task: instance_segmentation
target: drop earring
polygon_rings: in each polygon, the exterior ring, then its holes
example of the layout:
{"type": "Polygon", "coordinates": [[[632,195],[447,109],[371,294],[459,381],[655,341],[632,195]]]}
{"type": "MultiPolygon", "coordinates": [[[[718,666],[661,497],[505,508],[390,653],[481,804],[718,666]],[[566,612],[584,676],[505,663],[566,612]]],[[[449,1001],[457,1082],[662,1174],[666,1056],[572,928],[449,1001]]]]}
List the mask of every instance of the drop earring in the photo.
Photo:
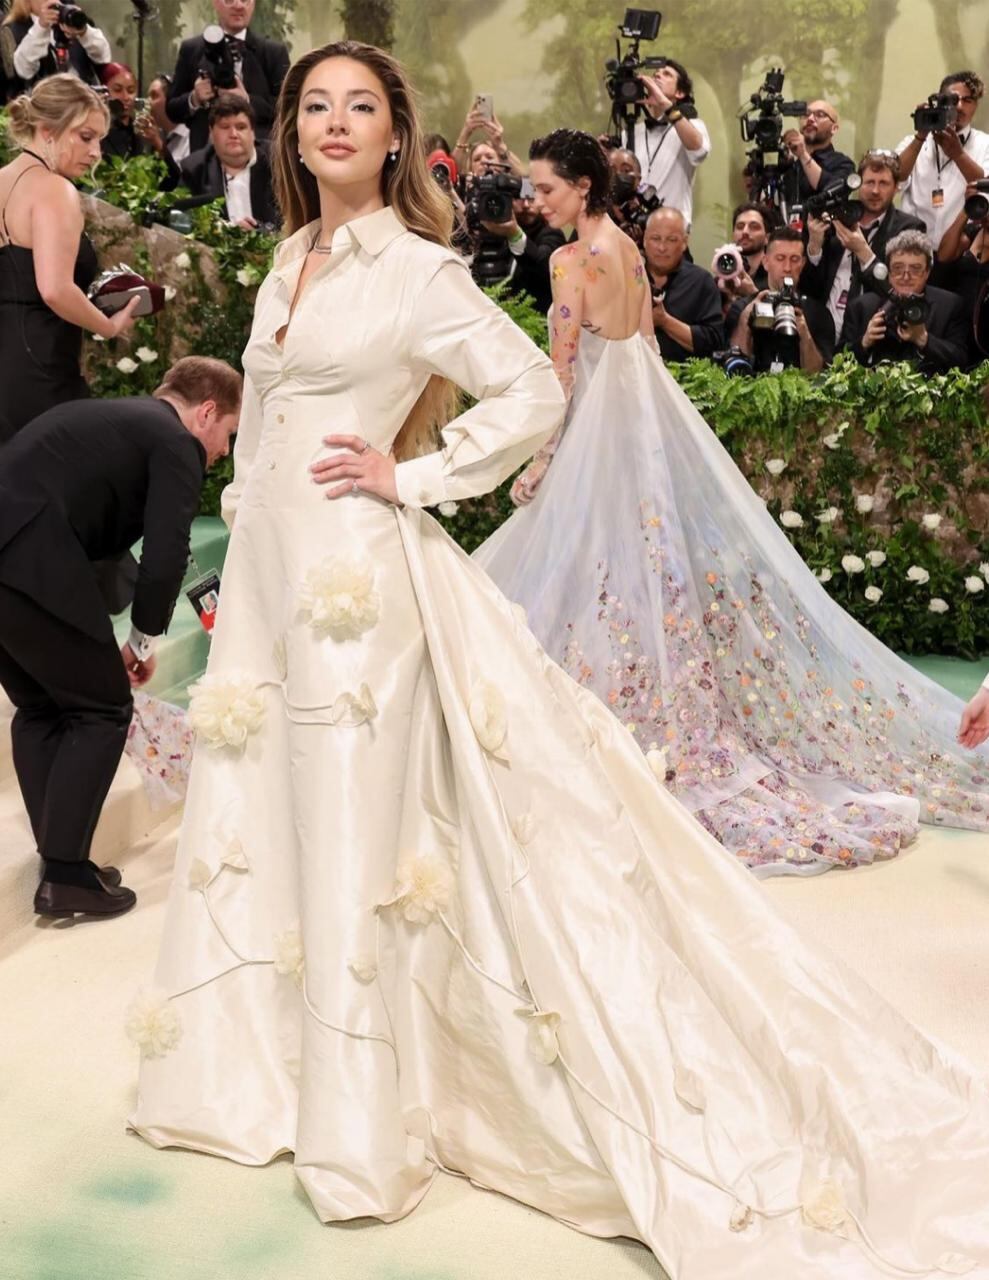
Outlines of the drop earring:
{"type": "Polygon", "coordinates": [[[298,154],[299,162],[302,167],[307,167],[301,149],[298,154]]]}
{"type": "Polygon", "coordinates": [[[388,152],[388,158],[390,162],[394,163],[397,161],[399,152],[397,150],[388,152]]]}

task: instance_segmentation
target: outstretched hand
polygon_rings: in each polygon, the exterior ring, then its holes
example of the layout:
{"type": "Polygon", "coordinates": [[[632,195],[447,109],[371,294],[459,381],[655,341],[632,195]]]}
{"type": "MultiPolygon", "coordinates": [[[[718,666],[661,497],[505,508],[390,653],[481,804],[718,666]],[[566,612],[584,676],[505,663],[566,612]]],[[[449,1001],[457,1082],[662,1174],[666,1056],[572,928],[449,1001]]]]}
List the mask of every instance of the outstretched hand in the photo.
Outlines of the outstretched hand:
{"type": "Polygon", "coordinates": [[[315,484],[334,485],[326,494],[327,499],[335,499],[350,494],[366,493],[383,499],[396,505],[400,505],[395,478],[396,461],[393,456],[383,454],[372,448],[366,440],[354,435],[331,435],[323,439],[326,445],[343,451],[311,464],[310,469],[315,484]]]}
{"type": "Polygon", "coordinates": [[[959,731],[958,740],[963,747],[973,748],[978,746],[989,738],[989,688],[982,687],[964,709],[959,731]]]}

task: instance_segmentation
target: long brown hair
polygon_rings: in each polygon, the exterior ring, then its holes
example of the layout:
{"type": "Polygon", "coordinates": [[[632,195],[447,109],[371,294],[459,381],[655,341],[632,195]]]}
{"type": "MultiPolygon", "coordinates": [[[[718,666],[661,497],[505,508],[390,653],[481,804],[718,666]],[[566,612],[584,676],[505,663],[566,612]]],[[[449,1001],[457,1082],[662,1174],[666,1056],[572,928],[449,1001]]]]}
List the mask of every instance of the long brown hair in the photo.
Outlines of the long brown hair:
{"type": "MultiPolygon", "coordinates": [[[[280,90],[272,139],[271,157],[275,194],[288,236],[321,216],[317,179],[302,163],[299,155],[298,112],[303,86],[310,72],[328,58],[346,57],[362,64],[378,78],[386,93],[399,146],[397,161],[387,160],[382,172],[382,196],[408,230],[432,242],[449,246],[453,219],[453,207],[428,170],[414,93],[401,63],[375,46],[352,41],[338,41],[307,53],[291,67],[280,90]]],[[[437,431],[455,415],[459,401],[458,389],[448,380],[432,375],[392,446],[399,461],[430,450],[436,447],[437,431]]]]}

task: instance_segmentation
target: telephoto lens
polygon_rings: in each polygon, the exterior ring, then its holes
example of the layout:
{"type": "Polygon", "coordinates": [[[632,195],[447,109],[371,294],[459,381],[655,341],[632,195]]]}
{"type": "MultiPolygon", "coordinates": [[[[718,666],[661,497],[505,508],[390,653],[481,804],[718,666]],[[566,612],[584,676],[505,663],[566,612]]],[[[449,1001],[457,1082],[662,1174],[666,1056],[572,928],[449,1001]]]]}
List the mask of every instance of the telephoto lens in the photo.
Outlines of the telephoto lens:
{"type": "Polygon", "coordinates": [[[976,192],[967,198],[964,205],[965,214],[970,221],[980,222],[989,217],[989,179],[982,179],[973,184],[976,192]]]}

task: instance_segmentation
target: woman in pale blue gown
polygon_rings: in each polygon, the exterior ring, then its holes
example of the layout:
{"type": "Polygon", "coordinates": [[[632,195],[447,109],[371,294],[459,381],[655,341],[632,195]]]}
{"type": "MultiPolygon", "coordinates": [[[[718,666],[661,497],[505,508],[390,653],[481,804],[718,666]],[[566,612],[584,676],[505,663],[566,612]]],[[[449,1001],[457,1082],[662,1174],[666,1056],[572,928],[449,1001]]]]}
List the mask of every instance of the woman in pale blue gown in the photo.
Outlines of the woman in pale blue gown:
{"type": "Polygon", "coordinates": [[[579,237],[553,255],[552,359],[570,400],[565,425],[516,482],[512,496],[521,507],[474,555],[504,593],[526,610],[529,625],[550,656],[604,701],[627,727],[667,785],[739,861],[761,874],[806,874],[893,857],[916,833],[918,821],[982,829],[989,827],[989,758],[957,747],[960,701],[909,667],[846,614],[824,591],[663,364],[653,337],[650,289],[637,251],[603,211],[608,169],[596,141],[587,135],[563,129],[532,146],[532,177],[543,214],[553,227],[574,223],[579,237]]]}

